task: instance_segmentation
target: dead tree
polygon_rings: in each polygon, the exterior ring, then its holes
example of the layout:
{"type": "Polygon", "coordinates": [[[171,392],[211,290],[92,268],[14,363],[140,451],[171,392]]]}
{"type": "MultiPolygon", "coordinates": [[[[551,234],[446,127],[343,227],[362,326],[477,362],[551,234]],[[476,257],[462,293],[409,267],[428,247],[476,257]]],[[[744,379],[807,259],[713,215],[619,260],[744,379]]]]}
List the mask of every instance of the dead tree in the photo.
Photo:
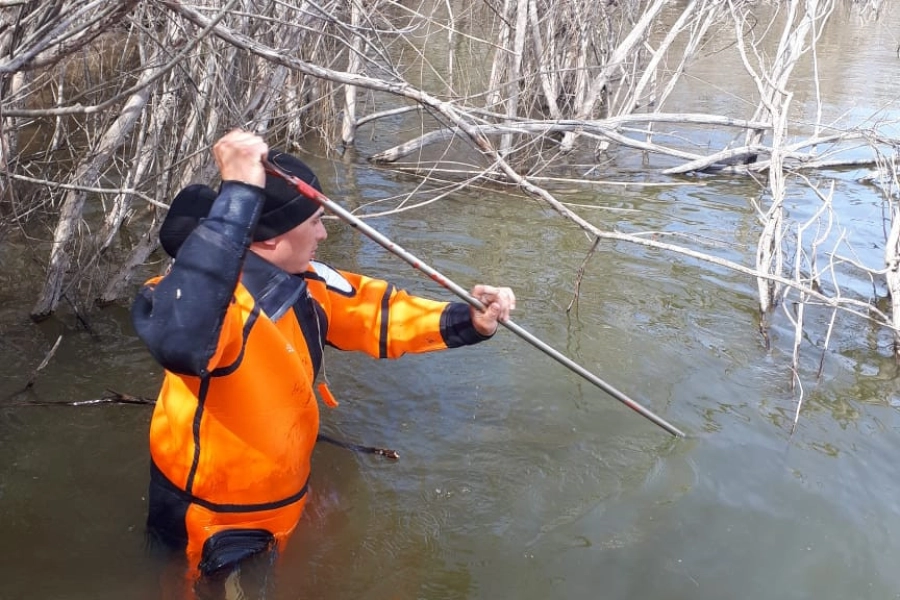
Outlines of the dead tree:
{"type": "MultiPolygon", "coordinates": [[[[442,1],[412,9],[382,0],[307,2],[300,0],[89,1],[59,0],[0,5],[6,28],[0,28],[0,120],[4,179],[22,184],[23,196],[9,212],[21,223],[37,214],[53,216],[46,282],[33,312],[36,319],[51,313],[63,292],[76,290],[86,299],[109,302],[126,293],[136,269],[153,258],[158,224],[169,200],[182,185],[215,177],[208,148],[227,128],[239,126],[265,133],[270,142],[297,151],[311,134],[331,151],[349,147],[371,129],[388,141],[367,157],[375,164],[428,178],[446,177],[449,191],[487,180],[514,187],[548,204],[595,240],[614,240],[729,268],[757,281],[763,334],[774,307],[789,298],[863,316],[898,331],[898,305],[888,318],[869,302],[824,289],[817,277],[814,223],[790,224],[782,206],[790,186],[805,185],[800,173],[841,164],[840,147],[861,141],[882,149],[900,145],[876,131],[802,129],[788,118],[794,66],[816,43],[838,0],[792,0],[788,2],[623,0],[617,2],[528,0],[442,1]],[[561,175],[608,185],[596,177],[598,166],[616,152],[668,159],[658,175],[675,177],[713,169],[724,175],[760,176],[759,237],[755,259],[748,266],[721,259],[696,240],[680,245],[665,242],[658,232],[627,234],[598,227],[541,184],[561,175]],[[686,69],[708,50],[708,43],[728,37],[757,87],[750,114],[689,114],[671,101],[686,69]],[[702,150],[663,136],[663,125],[730,132],[737,145],[702,150]],[[17,133],[26,119],[52,132],[45,148],[31,148],[27,157],[17,152],[17,133]],[[99,57],[89,85],[68,78],[63,57],[99,57]],[[783,251],[788,239],[805,239],[812,244],[790,268],[783,251]],[[50,191],[51,202],[38,203],[26,194],[29,185],[50,191]],[[96,52],[105,39],[124,49],[109,69],[112,53],[96,52]],[[65,146],[66,131],[78,131],[85,141],[78,149],[65,146]],[[749,17],[764,15],[771,12],[769,27],[752,28],[749,17]],[[68,151],[72,167],[53,159],[68,151]],[[574,173],[568,163],[589,164],[588,169],[574,173]],[[60,165],[47,175],[40,165],[60,165]],[[391,123],[403,120],[403,134],[391,123]]],[[[898,230],[895,217],[886,235],[888,266],[896,265],[898,230]]],[[[397,206],[421,205],[408,194],[397,206]]],[[[888,271],[893,298],[900,283],[888,271]]],[[[803,330],[803,310],[790,315],[803,330]]]]}

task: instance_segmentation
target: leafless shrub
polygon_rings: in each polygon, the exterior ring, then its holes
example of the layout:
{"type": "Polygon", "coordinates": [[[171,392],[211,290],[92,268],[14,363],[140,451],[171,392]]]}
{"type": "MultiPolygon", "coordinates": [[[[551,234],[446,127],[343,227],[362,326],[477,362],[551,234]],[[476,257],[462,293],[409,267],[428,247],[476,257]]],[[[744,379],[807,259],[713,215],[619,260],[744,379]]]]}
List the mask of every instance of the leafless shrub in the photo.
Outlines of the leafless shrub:
{"type": "MultiPolygon", "coordinates": [[[[877,132],[794,124],[788,117],[792,73],[799,60],[814,54],[824,27],[840,5],[869,14],[882,9],[880,1],[824,0],[753,2],[742,0],[615,0],[513,0],[392,2],[387,0],[269,0],[183,0],[0,2],[0,112],[4,200],[0,217],[21,226],[38,216],[51,219],[46,283],[31,313],[37,319],[52,313],[62,295],[76,290],[82,299],[112,301],[127,290],[130,276],[153,252],[159,219],[174,191],[191,181],[212,178],[208,147],[223,132],[237,125],[266,133],[270,140],[296,149],[311,132],[334,152],[353,145],[361,132],[389,127],[386,119],[403,115],[410,127],[382,136],[397,142],[368,157],[375,163],[428,177],[445,177],[453,190],[483,179],[514,186],[545,202],[596,240],[614,240],[679,254],[745,274],[759,281],[760,327],[765,338],[773,311],[790,300],[799,308],[788,316],[803,330],[802,305],[814,302],[833,310],[859,314],[897,332],[900,303],[888,318],[870,302],[825,289],[819,282],[831,266],[817,263],[819,227],[828,222],[830,194],[804,180],[802,172],[854,163],[840,158],[847,144],[868,144],[875,150],[870,163],[896,185],[896,142],[877,132]],[[760,237],[754,266],[740,265],[692,247],[665,243],[653,232],[630,234],[598,228],[543,187],[541,182],[566,175],[569,163],[598,165],[612,150],[665,157],[677,164],[659,173],[673,176],[703,171],[760,177],[760,237]],[[671,99],[684,73],[700,55],[729,47],[738,53],[757,90],[751,114],[739,116],[680,112],[671,99]],[[735,144],[702,151],[661,134],[665,123],[731,131],[735,144]],[[787,222],[782,207],[786,188],[799,183],[813,189],[823,204],[814,221],[796,226],[787,222]],[[799,245],[792,258],[785,251],[789,242],[799,245]]],[[[900,297],[900,279],[894,279],[900,234],[894,191],[886,232],[889,287],[893,298],[900,297]]],[[[578,176],[596,179],[593,166],[578,176]]]]}

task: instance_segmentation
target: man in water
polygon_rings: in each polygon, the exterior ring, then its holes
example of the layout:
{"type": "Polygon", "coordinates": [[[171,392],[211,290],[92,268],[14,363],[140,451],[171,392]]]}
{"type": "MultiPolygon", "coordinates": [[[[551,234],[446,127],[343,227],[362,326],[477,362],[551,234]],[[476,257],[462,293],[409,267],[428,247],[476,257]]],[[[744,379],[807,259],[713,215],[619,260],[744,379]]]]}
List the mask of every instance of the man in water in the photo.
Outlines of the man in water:
{"type": "MultiPolygon", "coordinates": [[[[262,137],[238,129],[222,137],[212,148],[222,181],[219,192],[198,184],[183,189],[174,200],[159,233],[162,247],[176,259],[168,273],[145,283],[131,307],[135,329],[166,373],[150,425],[151,468],[148,527],[152,539],[186,555],[193,572],[217,573],[250,556],[283,545],[296,526],[305,505],[312,454],[319,427],[319,412],[313,385],[322,368],[324,346],[364,352],[376,358],[396,358],[408,352],[420,353],[474,344],[490,338],[516,305],[511,289],[477,284],[471,294],[486,306],[483,312],[459,302],[441,302],[412,296],[385,281],[337,270],[315,260],[317,246],[328,237],[322,221],[323,209],[281,178],[265,174],[264,159],[321,191],[317,176],[298,158],[270,150],[262,137]]],[[[333,402],[327,388],[319,388],[324,402],[333,402]]]]}

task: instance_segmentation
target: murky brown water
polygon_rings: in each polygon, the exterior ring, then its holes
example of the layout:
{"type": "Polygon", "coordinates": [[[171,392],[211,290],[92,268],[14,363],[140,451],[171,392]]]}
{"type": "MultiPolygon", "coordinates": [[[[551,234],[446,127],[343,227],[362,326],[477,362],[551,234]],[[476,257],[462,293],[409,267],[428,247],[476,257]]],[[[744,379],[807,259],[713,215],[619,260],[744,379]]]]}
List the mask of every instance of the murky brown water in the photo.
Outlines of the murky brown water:
{"type": "MultiPolygon", "coordinates": [[[[515,322],[690,433],[677,441],[506,331],[477,348],[387,363],[333,352],[326,357],[329,377],[342,406],[324,415],[324,431],[340,438],[397,449],[402,457],[396,464],[323,445],[316,452],[310,505],[292,545],[274,569],[270,598],[460,599],[503,598],[711,599],[733,598],[878,599],[899,597],[900,573],[894,565],[900,550],[900,486],[895,456],[900,445],[900,385],[883,333],[846,320],[833,333],[822,382],[814,381],[820,353],[808,345],[803,357],[805,403],[796,434],[789,436],[795,405],[789,372],[792,332],[786,319],[776,319],[771,352],[764,349],[756,329],[755,283],[722,269],[625,245],[603,244],[587,267],[576,314],[565,314],[588,243],[579,231],[533,200],[486,192],[456,195],[424,209],[370,223],[466,288],[480,280],[510,283],[520,297],[515,322]]],[[[56,407],[15,406],[23,400],[74,401],[100,397],[106,389],[155,396],[161,373],[130,330],[125,306],[92,314],[93,336],[76,327],[69,315],[33,326],[27,316],[40,275],[11,238],[0,250],[0,397],[20,388],[61,333],[61,348],[30,391],[0,404],[0,598],[158,598],[157,571],[143,548],[149,407],[136,406],[56,407]]],[[[702,178],[696,186],[633,190],[584,188],[568,191],[566,201],[630,210],[587,212],[596,224],[700,233],[720,241],[718,255],[752,265],[757,224],[749,199],[759,193],[754,183],[728,178],[702,178]]],[[[874,25],[841,18],[829,29],[820,62],[826,113],[852,120],[878,111],[886,121],[899,115],[896,47],[900,13],[874,25]]],[[[445,298],[448,294],[369,241],[333,222],[323,258],[339,266],[388,277],[414,292],[445,298]]],[[[881,198],[853,180],[857,173],[836,173],[839,223],[874,242],[856,246],[857,260],[874,267],[881,263],[881,198]]],[[[316,163],[330,195],[352,205],[410,190],[412,185],[363,164],[316,163]]],[[[734,66],[713,61],[693,67],[694,87],[685,90],[705,111],[745,113],[722,88],[734,66]]],[[[810,343],[819,344],[830,314],[813,312],[810,343]]],[[[846,284],[863,295],[873,286],[851,273],[846,284]]],[[[791,197],[792,218],[802,219],[809,202],[791,197]]]]}

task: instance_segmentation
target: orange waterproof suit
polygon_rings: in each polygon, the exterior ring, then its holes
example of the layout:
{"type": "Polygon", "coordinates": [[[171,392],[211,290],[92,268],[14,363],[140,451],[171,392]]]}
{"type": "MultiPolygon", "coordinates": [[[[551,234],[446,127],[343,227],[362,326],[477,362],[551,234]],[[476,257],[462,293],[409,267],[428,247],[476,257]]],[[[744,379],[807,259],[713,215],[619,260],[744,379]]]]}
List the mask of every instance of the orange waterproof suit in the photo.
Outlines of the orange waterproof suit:
{"type": "Polygon", "coordinates": [[[148,526],[151,537],[186,554],[191,565],[208,574],[286,539],[297,524],[305,503],[313,448],[317,438],[319,415],[312,386],[321,365],[325,343],[341,350],[357,350],[379,358],[396,358],[408,352],[423,352],[476,343],[484,339],[472,326],[468,305],[415,298],[386,282],[343,272],[315,262],[306,274],[290,275],[247,250],[263,197],[257,187],[225,181],[208,217],[186,238],[169,273],[146,283],[131,308],[135,329],[166,372],[150,426],[151,473],[148,526]]]}

